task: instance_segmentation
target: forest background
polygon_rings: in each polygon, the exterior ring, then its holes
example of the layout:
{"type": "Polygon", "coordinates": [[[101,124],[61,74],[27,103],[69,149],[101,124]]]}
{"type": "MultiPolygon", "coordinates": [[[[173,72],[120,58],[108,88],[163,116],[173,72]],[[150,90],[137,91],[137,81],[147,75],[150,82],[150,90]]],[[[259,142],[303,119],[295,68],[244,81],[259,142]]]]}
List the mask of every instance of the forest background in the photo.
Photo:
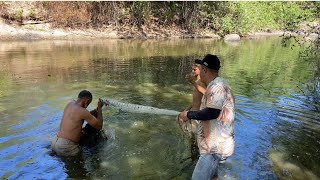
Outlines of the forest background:
{"type": "Polygon", "coordinates": [[[76,30],[84,30],[86,33],[81,34],[93,37],[103,36],[107,38],[158,38],[177,37],[188,38],[201,37],[218,38],[227,34],[237,34],[241,36],[247,36],[253,33],[262,32],[268,33],[288,31],[298,33],[319,33],[320,2],[312,1],[276,2],[256,2],[226,1],[222,2],[214,1],[165,1],[161,2],[147,1],[87,1],[51,2],[31,1],[29,2],[0,2],[0,16],[3,30],[8,29],[8,32],[14,32],[20,29],[26,29],[34,33],[35,30],[45,32],[52,31],[52,29],[61,29],[61,32],[68,32],[76,30]],[[97,35],[100,31],[102,35],[97,35]]]}

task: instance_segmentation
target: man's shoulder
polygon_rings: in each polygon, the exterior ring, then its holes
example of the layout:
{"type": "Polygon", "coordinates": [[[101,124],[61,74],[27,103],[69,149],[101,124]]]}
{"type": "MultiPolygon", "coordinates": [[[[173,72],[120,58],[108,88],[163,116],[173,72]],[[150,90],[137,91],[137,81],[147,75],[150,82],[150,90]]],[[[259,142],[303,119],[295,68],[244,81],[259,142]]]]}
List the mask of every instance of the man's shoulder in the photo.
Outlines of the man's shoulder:
{"type": "Polygon", "coordinates": [[[223,78],[221,77],[216,77],[208,86],[212,87],[217,86],[222,86],[229,87],[229,83],[223,78]]]}
{"type": "Polygon", "coordinates": [[[66,107],[66,110],[70,109],[71,111],[75,111],[79,113],[84,113],[88,112],[88,110],[82,107],[73,101],[72,101],[68,103],[66,107]]]}
{"type": "Polygon", "coordinates": [[[66,107],[69,108],[76,108],[78,106],[75,101],[70,101],[67,105],[66,107]]]}
{"type": "Polygon", "coordinates": [[[227,81],[220,77],[218,77],[216,78],[208,84],[207,89],[212,92],[227,92],[231,90],[231,89],[227,81]]]}

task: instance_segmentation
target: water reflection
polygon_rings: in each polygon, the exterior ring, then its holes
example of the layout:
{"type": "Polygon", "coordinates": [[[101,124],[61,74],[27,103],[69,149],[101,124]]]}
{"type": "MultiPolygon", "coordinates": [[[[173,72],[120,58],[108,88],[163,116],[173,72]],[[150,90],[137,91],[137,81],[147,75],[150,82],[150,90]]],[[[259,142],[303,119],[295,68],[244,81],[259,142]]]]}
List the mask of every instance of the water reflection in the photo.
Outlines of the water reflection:
{"type": "Polygon", "coordinates": [[[79,41],[2,42],[0,46],[0,125],[0,177],[4,179],[28,179],[32,178],[57,179],[73,178],[156,179],[189,179],[196,163],[187,158],[191,156],[189,140],[175,123],[175,117],[156,115],[127,113],[104,107],[104,127],[114,135],[112,139],[90,148],[84,149],[83,159],[76,160],[62,159],[51,154],[49,147],[51,138],[57,132],[62,111],[67,102],[76,96],[83,89],[88,89],[93,93],[95,106],[98,97],[109,97],[125,102],[180,111],[190,103],[192,88],[184,81],[184,75],[190,71],[193,59],[202,57],[205,53],[216,53],[221,57],[222,63],[221,75],[229,81],[236,98],[235,153],[222,167],[220,173],[221,179],[275,179],[279,178],[306,179],[316,179],[320,178],[319,165],[320,136],[319,128],[320,122],[318,97],[319,81],[312,81],[316,86],[314,93],[305,90],[317,71],[309,64],[317,60],[311,59],[307,63],[299,58],[300,48],[281,47],[281,39],[242,41],[235,46],[219,41],[205,40],[150,41],[115,40],[91,42],[79,41]]]}
{"type": "Polygon", "coordinates": [[[310,179],[318,179],[320,166],[318,162],[320,161],[319,154],[320,136],[320,114],[313,104],[309,101],[307,97],[296,94],[292,94],[290,97],[280,97],[277,107],[277,111],[276,118],[278,122],[276,127],[277,133],[277,139],[274,139],[274,144],[270,156],[275,165],[274,167],[275,171],[279,173],[281,178],[310,179]]]}

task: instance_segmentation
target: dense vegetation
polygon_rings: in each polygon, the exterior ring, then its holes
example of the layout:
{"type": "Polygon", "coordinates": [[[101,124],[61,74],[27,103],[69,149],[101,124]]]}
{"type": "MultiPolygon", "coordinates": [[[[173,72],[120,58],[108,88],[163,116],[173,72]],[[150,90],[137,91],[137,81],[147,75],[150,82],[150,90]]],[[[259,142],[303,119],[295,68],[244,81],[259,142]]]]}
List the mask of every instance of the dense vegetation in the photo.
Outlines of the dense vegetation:
{"type": "Polygon", "coordinates": [[[170,1],[162,2],[134,1],[128,2],[116,2],[112,1],[106,2],[101,1],[97,2],[92,1],[90,2],[35,2],[36,8],[42,11],[35,11],[33,8],[27,15],[23,16],[23,9],[17,9],[15,13],[10,15],[6,10],[6,2],[0,3],[1,16],[7,19],[19,21],[23,19],[36,19],[49,20],[59,27],[82,28],[99,28],[112,27],[120,29],[123,27],[136,27],[141,30],[143,28],[155,29],[164,28],[177,28],[190,33],[200,30],[206,29],[218,34],[237,33],[242,34],[254,31],[291,30],[296,30],[301,23],[317,21],[319,18],[320,6],[320,2],[201,2],[170,1]]]}

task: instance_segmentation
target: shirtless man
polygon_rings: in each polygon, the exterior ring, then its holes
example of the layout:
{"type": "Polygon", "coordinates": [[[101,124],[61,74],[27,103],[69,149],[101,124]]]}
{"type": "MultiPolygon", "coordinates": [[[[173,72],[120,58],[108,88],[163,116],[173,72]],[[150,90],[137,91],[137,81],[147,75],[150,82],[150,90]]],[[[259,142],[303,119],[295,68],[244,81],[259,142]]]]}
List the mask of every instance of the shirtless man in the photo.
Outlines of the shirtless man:
{"type": "Polygon", "coordinates": [[[65,107],[60,125],[60,129],[58,133],[52,141],[51,148],[57,155],[62,156],[74,156],[78,154],[80,150],[79,143],[82,136],[82,127],[85,119],[89,125],[98,130],[101,130],[103,125],[102,109],[103,103],[101,99],[99,99],[97,108],[90,113],[86,108],[88,107],[92,100],[92,95],[88,90],[84,90],[79,93],[77,100],[71,102],[65,107]],[[97,117],[93,116],[94,111],[97,117]]]}
{"type": "Polygon", "coordinates": [[[199,70],[200,65],[196,64],[193,64],[192,69],[192,73],[185,76],[186,80],[190,82],[194,87],[193,94],[193,100],[191,105],[184,110],[199,110],[200,108],[201,103],[201,99],[206,89],[206,87],[204,83],[200,81],[200,68],[199,70]]]}
{"type": "MultiPolygon", "coordinates": [[[[204,83],[200,80],[200,65],[198,64],[193,64],[192,67],[192,71],[191,73],[186,75],[186,80],[190,82],[194,87],[193,92],[193,97],[192,104],[185,109],[185,111],[194,110],[192,111],[197,111],[200,109],[201,101],[203,95],[206,89],[206,87],[204,83]]],[[[197,145],[196,138],[195,134],[196,132],[197,121],[195,120],[193,121],[185,122],[181,124],[181,122],[179,122],[182,128],[185,132],[189,134],[190,138],[191,150],[191,158],[192,160],[196,160],[198,158],[199,152],[197,145]]]]}
{"type": "MultiPolygon", "coordinates": [[[[203,95],[206,89],[206,87],[204,83],[200,80],[200,72],[199,67],[201,66],[197,64],[193,64],[192,67],[192,71],[191,73],[186,75],[185,78],[188,81],[194,86],[193,92],[193,96],[192,104],[189,105],[185,110],[185,111],[194,110],[198,110],[200,109],[201,101],[203,95]]],[[[191,124],[191,129],[190,129],[186,131],[191,131],[197,129],[193,126],[196,126],[196,121],[192,121],[191,124]]],[[[185,123],[183,126],[187,126],[185,123]]],[[[185,127],[183,128],[187,129],[189,128],[185,127]]]]}

